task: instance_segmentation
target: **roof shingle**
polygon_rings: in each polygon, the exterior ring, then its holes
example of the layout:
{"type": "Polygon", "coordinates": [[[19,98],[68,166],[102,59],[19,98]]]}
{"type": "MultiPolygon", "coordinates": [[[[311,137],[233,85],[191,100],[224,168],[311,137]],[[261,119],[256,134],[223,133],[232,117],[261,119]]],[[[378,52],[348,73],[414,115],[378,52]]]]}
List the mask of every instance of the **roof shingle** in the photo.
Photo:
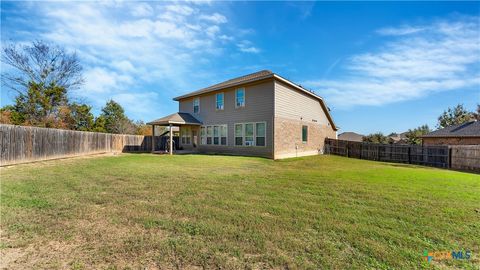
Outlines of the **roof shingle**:
{"type": "Polygon", "coordinates": [[[197,119],[189,113],[185,113],[179,112],[180,113],[175,113],[155,120],[147,123],[149,125],[167,125],[171,124],[190,125],[202,125],[202,122],[197,119]]]}
{"type": "Polygon", "coordinates": [[[441,129],[431,132],[421,137],[427,137],[425,138],[432,137],[480,137],[480,122],[478,121],[472,121],[461,124],[455,125],[454,125],[441,129]]]}
{"type": "Polygon", "coordinates": [[[180,96],[174,98],[175,101],[179,101],[183,99],[219,90],[248,83],[259,81],[264,79],[273,78],[274,80],[278,80],[290,85],[294,88],[315,98],[318,99],[325,112],[326,115],[334,130],[338,130],[338,128],[335,124],[329,112],[329,109],[326,104],[324,100],[319,96],[313,92],[278,75],[269,70],[263,70],[261,71],[231,79],[208,87],[180,96]]]}
{"type": "Polygon", "coordinates": [[[269,70],[263,70],[258,72],[257,72],[228,80],[202,89],[180,96],[174,98],[175,101],[185,98],[213,91],[218,90],[232,86],[262,79],[271,77],[275,74],[269,70]]]}

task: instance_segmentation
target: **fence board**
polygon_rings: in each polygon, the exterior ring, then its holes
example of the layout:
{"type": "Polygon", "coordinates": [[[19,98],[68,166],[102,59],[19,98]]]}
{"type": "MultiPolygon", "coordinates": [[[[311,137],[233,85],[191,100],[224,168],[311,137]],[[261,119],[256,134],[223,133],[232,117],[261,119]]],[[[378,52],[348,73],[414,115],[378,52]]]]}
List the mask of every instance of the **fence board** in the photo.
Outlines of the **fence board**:
{"type": "MultiPolygon", "coordinates": [[[[115,134],[75,131],[33,127],[29,127],[0,124],[0,165],[2,166],[34,161],[93,154],[113,152],[151,152],[151,136],[115,134]]],[[[156,138],[156,146],[162,141],[156,138]]]]}
{"type": "Polygon", "coordinates": [[[459,170],[467,170],[480,172],[480,145],[451,145],[451,168],[459,170]]]}
{"type": "Polygon", "coordinates": [[[416,164],[421,165],[445,168],[449,168],[449,150],[448,146],[432,146],[410,145],[377,144],[372,143],[348,141],[332,139],[325,139],[325,153],[355,158],[379,161],[416,164]]]}

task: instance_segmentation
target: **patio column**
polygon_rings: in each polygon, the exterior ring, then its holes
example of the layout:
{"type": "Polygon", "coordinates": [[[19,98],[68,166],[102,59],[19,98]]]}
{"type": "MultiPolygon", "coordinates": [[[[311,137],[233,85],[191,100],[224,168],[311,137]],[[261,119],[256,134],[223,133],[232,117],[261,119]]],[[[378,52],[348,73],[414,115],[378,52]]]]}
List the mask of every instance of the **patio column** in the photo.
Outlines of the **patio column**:
{"type": "Polygon", "coordinates": [[[171,156],[173,153],[173,133],[172,124],[169,125],[170,131],[170,138],[169,153],[171,156]]]}
{"type": "Polygon", "coordinates": [[[152,125],[152,141],[151,152],[153,153],[155,150],[155,125],[152,125]]]}

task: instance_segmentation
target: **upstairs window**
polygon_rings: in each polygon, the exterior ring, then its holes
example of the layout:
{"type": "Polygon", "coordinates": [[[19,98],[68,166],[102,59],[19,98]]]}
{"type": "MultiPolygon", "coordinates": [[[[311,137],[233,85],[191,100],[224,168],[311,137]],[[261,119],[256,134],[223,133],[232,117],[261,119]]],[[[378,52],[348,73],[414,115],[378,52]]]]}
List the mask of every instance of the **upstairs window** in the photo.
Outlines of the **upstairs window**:
{"type": "Polygon", "coordinates": [[[235,103],[237,108],[246,106],[245,105],[245,90],[244,88],[240,88],[236,90],[235,95],[236,99],[236,103],[235,103]]]}
{"type": "Polygon", "coordinates": [[[194,98],[193,103],[193,112],[196,114],[198,114],[200,109],[200,99],[198,98],[194,98]]]}
{"type": "Polygon", "coordinates": [[[216,110],[223,110],[224,108],[224,94],[223,92],[221,93],[217,93],[216,96],[216,110]]]}
{"type": "Polygon", "coordinates": [[[308,126],[304,125],[302,127],[302,142],[306,143],[308,140],[308,126]]]}

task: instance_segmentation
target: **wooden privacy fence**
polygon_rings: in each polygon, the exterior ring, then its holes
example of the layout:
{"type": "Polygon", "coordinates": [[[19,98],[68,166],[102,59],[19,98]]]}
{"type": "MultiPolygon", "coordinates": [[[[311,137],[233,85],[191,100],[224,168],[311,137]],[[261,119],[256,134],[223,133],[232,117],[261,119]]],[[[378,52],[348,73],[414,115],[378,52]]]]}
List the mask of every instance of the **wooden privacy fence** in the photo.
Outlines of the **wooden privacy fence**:
{"type": "MultiPolygon", "coordinates": [[[[0,124],[0,165],[2,166],[34,161],[77,156],[113,152],[147,152],[151,151],[152,136],[131,135],[88,132],[20,126],[0,124]]],[[[156,149],[161,141],[156,139],[156,149]]]]}
{"type": "Polygon", "coordinates": [[[325,139],[325,153],[362,159],[413,164],[445,168],[449,168],[449,146],[432,146],[410,145],[378,144],[331,139],[325,139]]]}
{"type": "Polygon", "coordinates": [[[480,145],[450,145],[451,165],[451,169],[463,170],[467,170],[480,172],[480,145]]]}

